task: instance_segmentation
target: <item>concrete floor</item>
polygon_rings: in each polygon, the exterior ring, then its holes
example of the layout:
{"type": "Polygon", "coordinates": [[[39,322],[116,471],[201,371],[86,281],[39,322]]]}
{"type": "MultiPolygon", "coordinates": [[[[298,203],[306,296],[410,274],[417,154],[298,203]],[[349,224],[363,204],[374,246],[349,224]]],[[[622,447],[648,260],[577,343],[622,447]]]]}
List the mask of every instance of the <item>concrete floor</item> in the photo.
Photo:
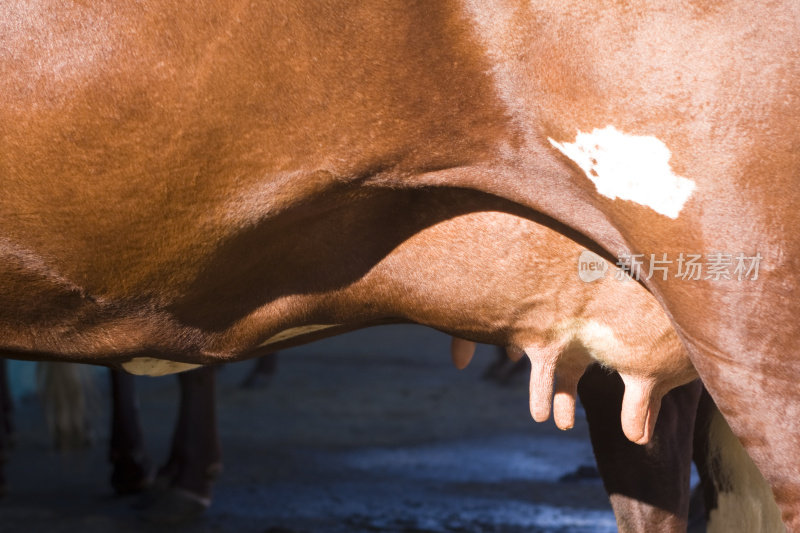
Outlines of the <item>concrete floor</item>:
{"type": "MultiPolygon", "coordinates": [[[[616,531],[611,510],[599,479],[565,482],[558,479],[593,461],[585,422],[580,412],[575,430],[560,433],[551,421],[536,425],[528,415],[526,377],[504,388],[480,379],[480,374],[494,357],[494,351],[484,347],[466,371],[456,371],[449,361],[449,338],[435,331],[412,326],[389,326],[358,332],[281,353],[278,373],[265,389],[244,391],[237,386],[252,363],[232,364],[219,372],[219,410],[225,467],[216,487],[214,503],[202,519],[181,527],[156,527],[140,521],[130,498],[113,497],[108,480],[106,406],[98,406],[97,445],[89,450],[62,455],[52,452],[38,403],[32,398],[19,403],[17,410],[17,446],[7,467],[10,494],[0,501],[0,532],[112,532],[147,531],[299,533],[376,532],[593,532],[616,531]]],[[[140,378],[139,389],[149,451],[156,462],[165,458],[178,398],[175,378],[140,378]]],[[[99,380],[100,398],[107,398],[106,379],[99,380]]]]}

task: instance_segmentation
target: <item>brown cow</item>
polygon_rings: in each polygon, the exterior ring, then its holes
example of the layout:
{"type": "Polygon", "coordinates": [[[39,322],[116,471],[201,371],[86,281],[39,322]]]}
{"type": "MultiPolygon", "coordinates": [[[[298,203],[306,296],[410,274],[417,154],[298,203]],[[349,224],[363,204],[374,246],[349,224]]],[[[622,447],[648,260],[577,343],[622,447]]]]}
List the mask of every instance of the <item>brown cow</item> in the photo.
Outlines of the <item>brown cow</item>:
{"type": "MultiPolygon", "coordinates": [[[[0,19],[0,180],[0,290],[5,304],[0,313],[2,353],[33,358],[127,363],[128,368],[154,373],[175,369],[162,360],[198,364],[242,358],[305,327],[333,326],[321,335],[381,320],[427,318],[431,324],[470,339],[513,343],[505,323],[480,321],[490,294],[484,294],[468,321],[456,299],[436,310],[424,299],[386,310],[355,289],[390,251],[424,226],[413,227],[418,207],[401,191],[430,187],[475,189],[542,213],[589,237],[598,251],[642,257],[645,269],[658,257],[717,253],[716,274],[687,280],[670,275],[649,276],[644,282],[662,303],[717,404],[773,488],[787,525],[800,528],[800,430],[789,423],[800,409],[795,318],[799,310],[800,242],[794,235],[800,153],[799,15],[795,3],[785,0],[756,5],[742,0],[716,5],[642,1],[604,6],[591,2],[385,2],[367,5],[338,2],[204,2],[187,5],[165,0],[132,4],[32,2],[8,2],[0,19]],[[758,279],[738,280],[718,268],[737,255],[764,260],[758,279]],[[380,204],[373,231],[353,236],[352,218],[380,204]]],[[[413,262],[396,275],[412,281],[418,270],[413,262]]],[[[385,301],[401,301],[385,287],[385,301]]]]}
{"type": "MultiPolygon", "coordinates": [[[[515,346],[534,346],[551,354],[550,369],[532,372],[532,412],[540,421],[548,417],[554,370],[559,373],[555,411],[557,424],[563,428],[572,427],[576,381],[593,357],[623,372],[628,384],[623,405],[623,428],[631,439],[649,441],[661,397],[670,388],[693,379],[695,374],[672,328],[655,300],[637,282],[616,279],[612,272],[591,283],[581,282],[576,273],[582,247],[565,237],[523,216],[529,212],[505,201],[472,191],[441,190],[408,191],[376,196],[354,214],[351,210],[331,214],[310,238],[312,245],[326,242],[342,230],[357,243],[379,242],[387,227],[400,229],[408,225],[423,228],[401,241],[357,281],[329,293],[321,306],[318,295],[302,295],[300,302],[318,305],[321,313],[345,313],[345,323],[365,312],[431,325],[452,332],[464,332],[472,323],[487,324],[485,331],[471,331],[472,336],[487,341],[504,340],[515,346]],[[399,202],[411,209],[397,215],[388,207],[399,202]],[[458,312],[442,313],[455,305],[458,312]]],[[[200,471],[200,479],[180,479],[180,486],[197,492],[203,499],[208,497],[209,479],[200,471]]],[[[686,521],[685,508],[673,510],[677,530],[686,521]]],[[[208,389],[208,398],[195,398],[213,406],[213,389],[208,389]]],[[[309,283],[323,271],[312,269],[306,275],[309,283]]],[[[335,323],[342,319],[324,317],[323,322],[335,323]]],[[[318,268],[327,269],[333,262],[321,262],[318,268]]],[[[528,348],[534,362],[538,353],[528,348]]],[[[357,250],[350,258],[357,265],[357,250]]],[[[688,453],[683,468],[688,472],[688,453]]],[[[290,342],[303,341],[302,334],[290,342]]]]}

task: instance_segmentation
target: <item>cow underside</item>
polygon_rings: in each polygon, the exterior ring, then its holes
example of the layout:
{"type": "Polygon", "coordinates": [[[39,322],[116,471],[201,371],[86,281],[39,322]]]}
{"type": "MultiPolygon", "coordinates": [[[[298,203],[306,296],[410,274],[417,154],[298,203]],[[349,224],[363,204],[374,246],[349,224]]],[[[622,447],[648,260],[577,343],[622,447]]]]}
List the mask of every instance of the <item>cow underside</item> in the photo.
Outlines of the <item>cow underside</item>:
{"type": "MultiPolygon", "coordinates": [[[[800,488],[798,430],[785,422],[799,412],[796,316],[800,313],[797,173],[800,168],[800,65],[797,61],[800,15],[792,2],[732,2],[713,8],[676,2],[656,7],[648,2],[603,7],[567,2],[511,5],[453,2],[371,6],[281,2],[260,6],[207,2],[200,8],[165,1],[119,7],[100,2],[83,5],[16,2],[9,4],[0,18],[0,181],[0,296],[0,351],[20,357],[119,362],[137,355],[197,364],[243,357],[280,332],[300,326],[357,325],[375,320],[412,320],[476,340],[502,343],[512,335],[508,314],[490,319],[457,299],[439,301],[436,313],[389,280],[419,279],[418,264],[385,263],[395,249],[425,228],[461,214],[498,210],[523,220],[555,220],[591,240],[606,255],[641,253],[646,270],[651,254],[728,252],[762,256],[762,271],[753,283],[652,277],[644,282],[662,304],[721,411],[775,491],[788,525],[798,527],[800,488]],[[598,139],[584,149],[606,155],[608,132],[664,149],[668,175],[691,181],[690,194],[667,210],[627,189],[580,153],[580,139],[598,139]],[[613,194],[598,183],[611,179],[613,194]]],[[[653,183],[664,169],[646,166],[639,183],[653,183]]],[[[475,245],[492,257],[504,251],[475,245]]]]}
{"type": "MultiPolygon", "coordinates": [[[[425,287],[435,282],[451,288],[454,296],[473,279],[475,272],[458,279],[455,272],[436,271],[444,260],[471,265],[477,271],[500,270],[507,258],[484,257],[485,265],[467,256],[476,253],[474,238],[464,237],[461,247],[442,240],[459,236],[453,232],[431,232],[440,242],[421,243],[414,258],[396,250],[426,230],[456,217],[485,216],[461,225],[457,229],[496,238],[492,245],[499,254],[509,252],[497,244],[499,229],[526,238],[519,225],[551,225],[601,252],[593,244],[555,221],[500,198],[466,189],[435,188],[395,189],[377,187],[341,193],[339,201],[332,201],[330,194],[302,206],[306,214],[293,217],[292,224],[301,227],[305,237],[298,241],[291,230],[276,231],[270,222],[229,237],[197,274],[186,294],[171,302],[141,296],[123,300],[90,295],[45,273],[36,282],[45,289],[18,313],[3,335],[6,353],[15,357],[117,364],[133,357],[170,360],[193,365],[238,360],[350,330],[384,323],[420,321],[455,335],[493,344],[507,344],[510,322],[493,324],[484,322],[497,318],[497,312],[483,317],[477,299],[462,310],[469,317],[451,325],[444,322],[446,313],[463,303],[457,298],[427,302],[424,290],[418,289],[414,300],[397,297],[413,268],[415,281],[425,287]],[[421,304],[430,307],[427,317],[415,312],[421,304]],[[427,268],[420,269],[415,260],[427,258],[427,268]],[[479,226],[486,222],[499,226],[488,230],[479,226]]],[[[26,281],[38,274],[29,270],[19,277],[26,281]]],[[[484,292],[503,287],[489,282],[484,292]]],[[[185,369],[175,365],[172,372],[185,369]]]]}

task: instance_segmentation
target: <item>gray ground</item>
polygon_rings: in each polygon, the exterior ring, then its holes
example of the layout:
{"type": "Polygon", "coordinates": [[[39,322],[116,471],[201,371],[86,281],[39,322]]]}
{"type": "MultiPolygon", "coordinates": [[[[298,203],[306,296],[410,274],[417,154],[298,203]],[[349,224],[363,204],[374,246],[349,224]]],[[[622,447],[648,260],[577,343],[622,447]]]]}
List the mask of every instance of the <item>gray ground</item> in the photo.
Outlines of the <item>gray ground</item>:
{"type": "MultiPolygon", "coordinates": [[[[505,389],[479,379],[495,352],[484,348],[466,371],[456,371],[449,361],[449,337],[418,327],[392,326],[363,331],[283,352],[273,381],[263,390],[241,390],[237,386],[252,362],[228,366],[220,372],[219,413],[226,467],[217,484],[214,503],[203,519],[183,527],[158,528],[140,522],[129,499],[112,496],[105,447],[108,429],[104,414],[99,415],[97,447],[63,457],[52,452],[37,402],[29,399],[17,405],[18,442],[7,468],[10,493],[0,503],[0,533],[41,531],[94,532],[162,531],[209,532],[223,531],[275,533],[304,532],[591,532],[616,531],[610,507],[599,480],[559,482],[561,476],[593,462],[585,421],[579,412],[577,427],[568,433],[556,430],[551,421],[535,425],[527,411],[527,383],[521,379],[505,389]]],[[[176,379],[141,379],[139,389],[149,450],[157,462],[165,457],[177,400],[176,379]]],[[[106,379],[101,379],[101,398],[106,398],[106,379]]]]}

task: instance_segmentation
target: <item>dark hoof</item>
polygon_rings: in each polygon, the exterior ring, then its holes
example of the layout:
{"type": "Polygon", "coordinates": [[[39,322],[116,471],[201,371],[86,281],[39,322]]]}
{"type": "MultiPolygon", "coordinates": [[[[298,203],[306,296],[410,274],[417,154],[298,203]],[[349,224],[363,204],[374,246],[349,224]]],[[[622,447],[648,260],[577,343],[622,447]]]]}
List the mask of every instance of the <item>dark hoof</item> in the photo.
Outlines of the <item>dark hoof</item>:
{"type": "Polygon", "coordinates": [[[199,518],[210,505],[210,498],[206,498],[185,490],[177,488],[169,488],[157,494],[147,507],[142,510],[141,516],[145,521],[155,524],[174,525],[187,523],[199,518]]]}
{"type": "Polygon", "coordinates": [[[136,460],[132,458],[124,458],[114,461],[111,483],[113,488],[118,495],[126,495],[137,494],[147,490],[153,481],[152,474],[152,470],[147,460],[136,460]]]}
{"type": "Polygon", "coordinates": [[[160,498],[171,488],[172,478],[167,476],[157,475],[149,485],[131,505],[132,508],[136,510],[145,510],[155,505],[160,498]]]}

